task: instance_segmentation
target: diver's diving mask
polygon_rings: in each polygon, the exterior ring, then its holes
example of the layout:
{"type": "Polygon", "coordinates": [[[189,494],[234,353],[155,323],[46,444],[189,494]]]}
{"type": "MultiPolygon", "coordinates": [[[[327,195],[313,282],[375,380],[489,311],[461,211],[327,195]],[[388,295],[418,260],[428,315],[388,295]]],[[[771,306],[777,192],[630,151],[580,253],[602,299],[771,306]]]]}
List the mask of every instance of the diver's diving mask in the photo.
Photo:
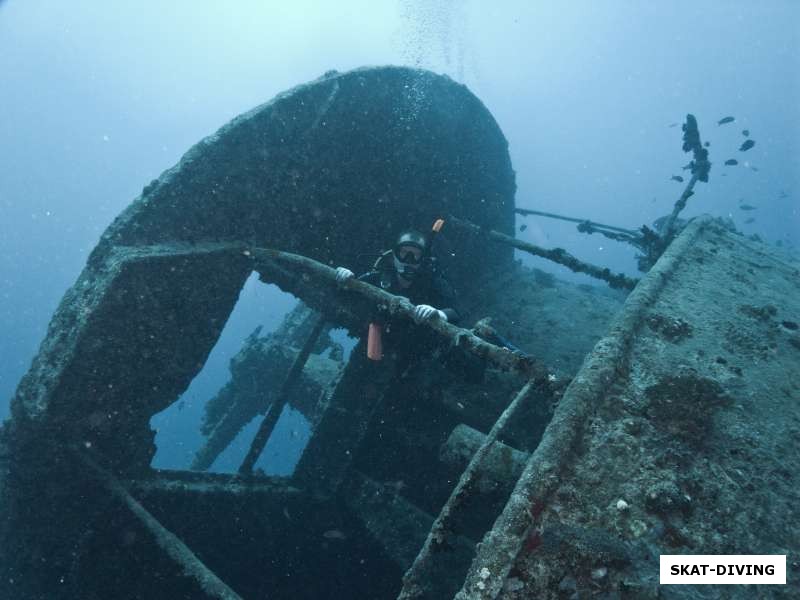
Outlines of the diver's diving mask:
{"type": "Polygon", "coordinates": [[[412,250],[408,249],[406,250],[399,250],[395,251],[395,257],[402,263],[410,265],[420,265],[422,261],[422,254],[416,255],[412,250]]]}
{"type": "Polygon", "coordinates": [[[418,255],[410,249],[406,249],[401,248],[395,250],[393,254],[393,259],[394,267],[397,273],[406,279],[410,280],[416,277],[423,263],[423,257],[422,252],[418,255]]]}

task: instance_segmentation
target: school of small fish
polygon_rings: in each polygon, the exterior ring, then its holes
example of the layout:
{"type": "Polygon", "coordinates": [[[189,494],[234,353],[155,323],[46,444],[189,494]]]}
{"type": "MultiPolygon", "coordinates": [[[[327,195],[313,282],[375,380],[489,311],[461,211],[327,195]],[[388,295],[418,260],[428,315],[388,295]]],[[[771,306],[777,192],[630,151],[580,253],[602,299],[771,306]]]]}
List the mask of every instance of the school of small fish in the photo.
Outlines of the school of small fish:
{"type": "MultiPolygon", "coordinates": [[[[740,146],[738,150],[741,152],[745,152],[753,148],[756,144],[755,140],[750,139],[750,129],[741,129],[741,135],[747,138],[740,146]]],[[[757,210],[757,206],[745,203],[740,198],[738,208],[743,211],[750,211],[757,210]]],[[[717,121],[718,126],[736,122],[735,116],[725,116],[717,121]]],[[[731,158],[724,161],[724,165],[729,166],[735,166],[740,163],[737,159],[731,158]]],[[[750,164],[749,161],[744,161],[743,166],[755,172],[760,170],[757,166],[750,164]]],[[[671,175],[670,180],[684,183],[684,177],[677,175],[671,175]]],[[[682,170],[691,170],[694,166],[694,162],[692,161],[682,167],[682,170]]],[[[756,222],[756,217],[748,217],[743,224],[751,224],[756,222]]],[[[780,190],[779,199],[786,199],[789,195],[784,190],[780,190]]],[[[679,123],[670,123],[667,127],[672,128],[676,127],[679,123]]],[[[703,146],[710,147],[710,142],[706,141],[703,146]]],[[[727,173],[721,173],[721,176],[727,176],[727,173]]]]}

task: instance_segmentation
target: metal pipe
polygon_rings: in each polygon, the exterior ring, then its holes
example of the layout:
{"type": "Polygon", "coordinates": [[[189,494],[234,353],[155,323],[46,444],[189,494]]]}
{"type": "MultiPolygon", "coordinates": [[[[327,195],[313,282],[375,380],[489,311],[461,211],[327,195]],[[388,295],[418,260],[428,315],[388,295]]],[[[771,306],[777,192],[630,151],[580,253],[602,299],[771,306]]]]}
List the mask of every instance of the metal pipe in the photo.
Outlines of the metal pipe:
{"type": "Polygon", "coordinates": [[[596,228],[601,228],[628,234],[631,235],[637,235],[638,231],[609,225],[602,224],[585,219],[574,218],[547,212],[539,211],[531,209],[515,208],[515,212],[522,215],[534,215],[578,223],[586,223],[596,228]]]}

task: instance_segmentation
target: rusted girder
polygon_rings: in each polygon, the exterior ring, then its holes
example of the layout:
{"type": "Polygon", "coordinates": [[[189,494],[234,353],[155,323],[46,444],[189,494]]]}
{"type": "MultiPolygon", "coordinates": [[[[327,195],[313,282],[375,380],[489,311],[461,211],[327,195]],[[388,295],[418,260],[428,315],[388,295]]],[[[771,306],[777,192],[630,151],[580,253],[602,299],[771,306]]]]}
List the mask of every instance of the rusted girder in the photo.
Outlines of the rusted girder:
{"type": "Polygon", "coordinates": [[[110,493],[125,505],[147,530],[151,533],[156,544],[174,561],[181,567],[185,575],[196,582],[208,598],[218,600],[242,600],[241,596],[236,593],[202,562],[182,540],[166,528],[130,494],[121,482],[110,472],[98,464],[86,453],[75,450],[76,455],[100,480],[110,493]]]}
{"type": "Polygon", "coordinates": [[[475,235],[482,235],[493,241],[509,245],[529,253],[565,266],[575,272],[580,272],[605,281],[613,288],[622,288],[631,290],[639,283],[637,279],[630,278],[621,273],[612,273],[610,269],[590,264],[576,258],[561,248],[548,249],[526,242],[517,239],[497,231],[481,227],[467,220],[452,216],[448,216],[447,221],[458,227],[469,231],[475,235]]]}
{"type": "MultiPolygon", "coordinates": [[[[256,264],[254,268],[261,274],[262,278],[299,297],[310,306],[326,312],[334,321],[337,317],[353,326],[366,320],[366,314],[359,314],[348,307],[344,292],[349,292],[362,301],[366,301],[370,307],[396,318],[413,320],[414,305],[404,297],[394,295],[368,283],[353,278],[341,284],[336,283],[336,270],[308,257],[265,248],[253,248],[248,251],[256,264]]],[[[452,344],[504,370],[516,371],[536,380],[547,380],[548,372],[545,366],[531,358],[513,352],[485,341],[469,330],[461,328],[437,318],[422,322],[452,344]]]]}

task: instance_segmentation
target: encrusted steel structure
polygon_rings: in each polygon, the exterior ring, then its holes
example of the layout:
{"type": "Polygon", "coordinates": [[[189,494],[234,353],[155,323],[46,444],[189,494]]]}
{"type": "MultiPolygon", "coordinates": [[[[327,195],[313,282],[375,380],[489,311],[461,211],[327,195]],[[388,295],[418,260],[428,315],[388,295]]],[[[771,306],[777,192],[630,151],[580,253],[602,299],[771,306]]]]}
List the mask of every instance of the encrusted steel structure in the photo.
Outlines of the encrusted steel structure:
{"type": "MultiPolygon", "coordinates": [[[[658,588],[659,553],[785,554],[797,561],[800,513],[796,475],[800,470],[800,270],[793,260],[702,217],[690,222],[630,294],[567,284],[514,262],[511,246],[491,241],[513,236],[515,183],[505,139],[489,112],[465,87],[429,72],[391,67],[329,73],[241,116],[192,148],[177,165],[152,183],[108,229],[54,315],[46,337],[12,402],[12,417],[2,428],[0,595],[10,598],[460,598],[692,598],[692,590],[658,588]],[[425,228],[445,214],[475,225],[444,229],[438,255],[460,294],[467,324],[486,316],[532,358],[495,346],[469,329],[438,322],[413,325],[431,340],[415,369],[396,372],[367,360],[360,341],[347,362],[327,331],[335,325],[361,337],[365,314],[381,311],[410,322],[408,302],[359,282],[337,285],[332,266],[360,264],[404,227],[425,228]],[[158,471],[149,467],[155,450],[149,419],[175,401],[202,367],[252,272],[302,301],[276,332],[261,338],[256,330],[232,365],[231,382],[210,402],[204,430],[209,439],[189,472],[158,471]],[[301,409],[315,429],[292,477],[267,477],[252,467],[286,403],[301,409]],[[266,412],[262,428],[239,474],[223,475],[204,472],[247,421],[266,412]]],[[[798,575],[790,564],[790,585],[774,595],[789,598],[798,575]]]]}

